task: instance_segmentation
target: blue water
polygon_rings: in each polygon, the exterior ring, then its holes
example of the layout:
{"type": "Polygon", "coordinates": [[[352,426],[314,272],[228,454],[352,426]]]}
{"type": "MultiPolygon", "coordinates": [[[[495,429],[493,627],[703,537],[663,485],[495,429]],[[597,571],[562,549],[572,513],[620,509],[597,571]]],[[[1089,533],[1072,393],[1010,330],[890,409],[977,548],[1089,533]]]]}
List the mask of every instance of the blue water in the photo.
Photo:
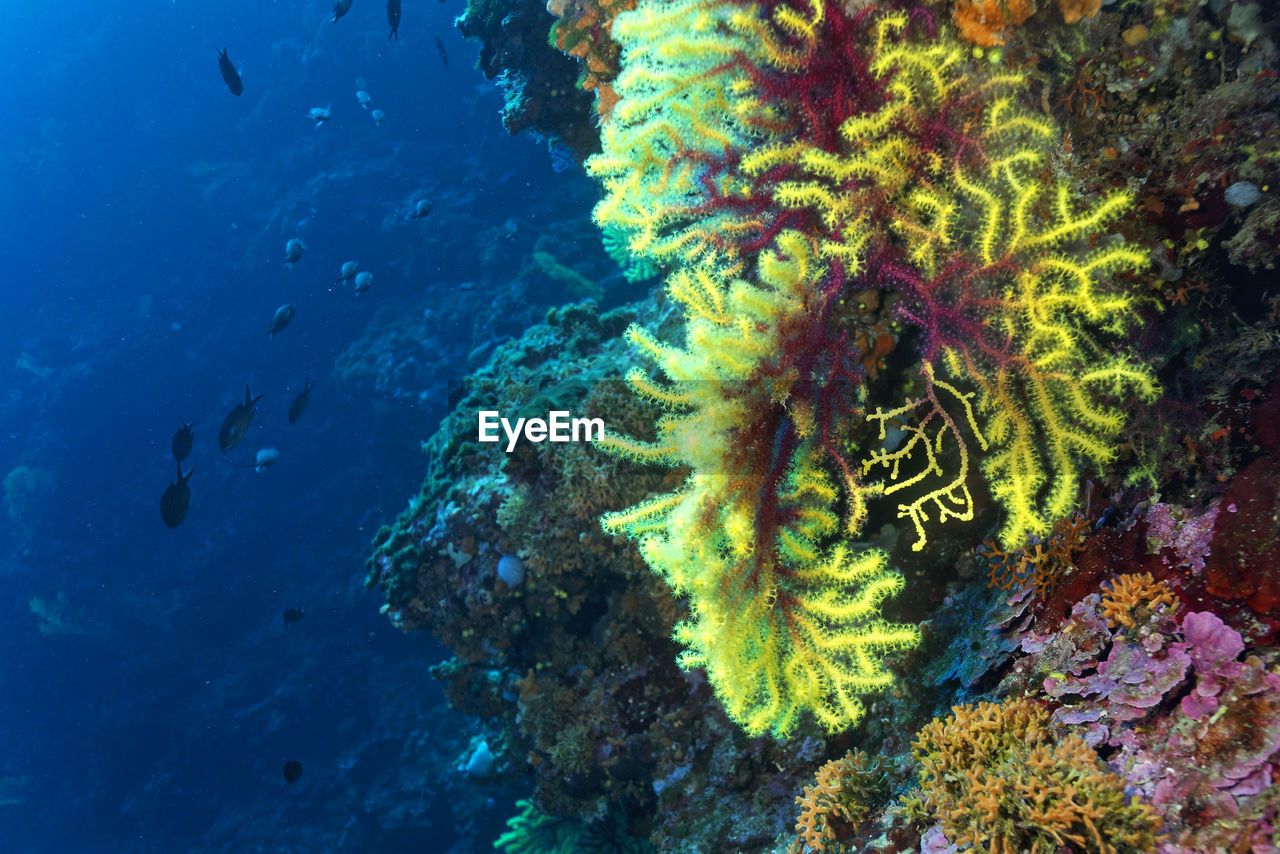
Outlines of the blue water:
{"type": "MultiPolygon", "coordinates": [[[[425,466],[419,447],[444,412],[443,382],[464,375],[464,355],[564,298],[520,280],[521,266],[540,230],[587,215],[592,188],[577,171],[554,172],[546,143],[508,136],[497,119],[502,97],[472,68],[478,49],[452,30],[457,3],[406,2],[399,42],[388,43],[383,2],[357,0],[349,16],[333,25],[328,1],[66,0],[59,4],[9,3],[0,33],[0,272],[0,478],[21,467],[48,474],[20,511],[0,499],[0,848],[4,852],[444,851],[459,839],[447,798],[439,794],[445,735],[465,737],[466,719],[450,716],[425,668],[443,654],[426,635],[404,636],[390,628],[361,582],[368,541],[416,490],[425,466]],[[415,352],[418,386],[349,382],[335,375],[335,361],[347,347],[389,323],[431,309],[439,319],[415,352]],[[191,513],[175,531],[160,522],[159,497],[174,474],[169,438],[184,419],[195,423],[191,513]],[[247,385],[265,395],[248,437],[229,454],[219,453],[215,433],[247,385]],[[331,284],[344,260],[375,272],[374,289],[359,297],[331,284]],[[233,98],[219,76],[215,47],[225,47],[244,78],[245,94],[233,98]],[[316,380],[310,410],[292,426],[284,413],[306,376],[316,380]],[[296,304],[294,323],[272,341],[263,332],[277,305],[296,304]],[[387,118],[379,128],[355,100],[358,77],[387,118]],[[278,448],[281,462],[261,474],[243,466],[263,447],[278,448]],[[309,251],[293,269],[283,267],[285,241],[304,239],[309,251]],[[404,219],[415,199],[432,198],[435,210],[421,223],[404,219]],[[304,762],[303,779],[286,787],[280,771],[286,757],[304,762]],[[332,121],[316,129],[306,111],[331,105],[332,121]],[[307,613],[300,623],[284,626],[280,612],[298,605],[307,613]],[[498,245],[509,218],[519,226],[518,238],[498,245]],[[447,46],[450,68],[436,54],[435,35],[447,46]]],[[[565,245],[563,260],[600,250],[565,245]]]]}

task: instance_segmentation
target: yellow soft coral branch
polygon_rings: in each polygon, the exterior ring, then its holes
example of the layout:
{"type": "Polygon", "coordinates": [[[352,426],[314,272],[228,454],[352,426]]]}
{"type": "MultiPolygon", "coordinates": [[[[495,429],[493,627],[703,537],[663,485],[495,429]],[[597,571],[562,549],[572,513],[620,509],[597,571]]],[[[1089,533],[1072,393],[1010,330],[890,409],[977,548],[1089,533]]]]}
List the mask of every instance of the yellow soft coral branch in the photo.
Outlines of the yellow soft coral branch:
{"type": "MultiPolygon", "coordinates": [[[[661,387],[640,372],[628,378],[642,393],[671,410],[659,423],[656,443],[628,442],[606,435],[605,446],[633,458],[671,454],[694,471],[681,490],[604,518],[605,530],[635,536],[644,557],[676,591],[690,598],[690,617],[676,628],[675,638],[686,647],[680,665],[703,668],[729,714],[751,733],[787,734],[806,710],[828,730],[850,726],[863,712],[857,695],[881,688],[891,680],[880,662],[885,652],[916,644],[919,634],[913,627],[888,624],[878,616],[883,599],[902,588],[902,578],[887,569],[883,553],[831,542],[847,515],[865,513],[861,485],[834,481],[821,466],[825,455],[815,435],[798,443],[785,478],[774,488],[778,515],[789,520],[762,539],[757,500],[764,487],[758,474],[738,458],[726,438],[743,424],[747,412],[767,410],[786,421],[787,371],[773,383],[759,383],[755,370],[782,350],[780,319],[806,315],[824,271],[813,237],[783,231],[757,261],[758,284],[707,275],[696,288],[684,282],[686,304],[693,306],[684,347],[671,347],[636,329],[630,336],[669,379],[661,387]]],[[[797,414],[798,424],[813,417],[797,414]]]]}
{"type": "Polygon", "coordinates": [[[968,448],[961,434],[961,423],[973,433],[981,449],[987,450],[987,442],[978,426],[971,400],[973,394],[962,393],[952,385],[935,377],[931,366],[926,363],[923,367],[925,392],[923,396],[889,411],[878,409],[866,417],[879,425],[879,440],[884,443],[888,437],[887,427],[891,421],[908,437],[896,450],[884,447],[873,452],[862,464],[864,473],[879,465],[889,469],[888,482],[880,486],[884,496],[899,493],[936,478],[944,478],[942,484],[918,493],[910,501],[898,505],[898,516],[910,519],[918,536],[912,550],[922,550],[927,538],[925,522],[929,521],[930,504],[937,512],[937,523],[952,519],[971,521],[974,512],[973,499],[968,486],[969,460],[968,448]],[[957,422],[938,398],[937,389],[943,390],[955,400],[962,415],[961,421],[957,422]],[[959,458],[954,471],[949,474],[942,464],[948,437],[959,458]],[[902,474],[903,464],[919,466],[915,474],[908,476],[902,474]],[[905,419],[913,417],[918,420],[914,425],[905,419]]]}

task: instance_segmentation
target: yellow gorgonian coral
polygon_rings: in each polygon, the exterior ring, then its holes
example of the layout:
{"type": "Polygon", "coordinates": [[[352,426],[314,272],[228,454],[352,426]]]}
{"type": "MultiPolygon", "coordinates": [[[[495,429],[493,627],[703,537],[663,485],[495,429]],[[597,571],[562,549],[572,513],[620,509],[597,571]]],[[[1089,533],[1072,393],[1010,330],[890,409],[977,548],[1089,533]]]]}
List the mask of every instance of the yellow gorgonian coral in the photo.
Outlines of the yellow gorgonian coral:
{"type": "Polygon", "coordinates": [[[652,444],[613,436],[606,444],[620,454],[690,470],[683,488],[604,518],[605,529],[635,537],[651,567],[689,601],[690,617],[678,630],[686,666],[704,667],[730,714],[751,732],[788,733],[807,709],[829,730],[851,725],[863,711],[857,695],[888,684],[882,654],[916,644],[917,632],[879,618],[880,602],[902,584],[880,553],[857,544],[871,502],[888,499],[915,531],[917,550],[938,522],[974,518],[971,472],[978,469],[1006,513],[999,540],[1008,547],[1048,533],[1051,522],[1070,513],[1083,468],[1110,460],[1124,422],[1117,400],[1156,394],[1152,376],[1110,341],[1135,321],[1132,298],[1112,280],[1145,264],[1144,255],[1105,233],[1129,203],[1123,192],[1082,201],[1068,181],[1052,179],[1053,125],[1019,107],[1025,80],[975,69],[958,41],[911,28],[908,15],[867,10],[852,16],[841,4],[810,0],[767,4],[704,0],[641,0],[634,11],[618,15],[612,32],[624,49],[617,108],[602,129],[604,151],[587,165],[606,187],[595,219],[622,236],[630,253],[671,270],[666,287],[687,318],[682,342],[668,344],[637,328],[629,337],[657,371],[632,370],[631,387],[664,409],[652,444]],[[878,291],[916,359],[896,359],[900,392],[866,383],[866,354],[855,345],[881,317],[863,318],[849,298],[878,291]]]}

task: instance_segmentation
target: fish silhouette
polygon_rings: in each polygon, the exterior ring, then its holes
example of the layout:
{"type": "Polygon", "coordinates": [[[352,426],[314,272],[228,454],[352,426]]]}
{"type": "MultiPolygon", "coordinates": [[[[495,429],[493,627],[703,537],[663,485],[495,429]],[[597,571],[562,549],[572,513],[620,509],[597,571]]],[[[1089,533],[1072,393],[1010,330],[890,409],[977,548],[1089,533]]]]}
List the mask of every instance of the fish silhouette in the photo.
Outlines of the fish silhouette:
{"type": "Polygon", "coordinates": [[[192,425],[184,422],[182,426],[175,433],[171,442],[171,449],[174,459],[179,462],[185,460],[189,455],[193,446],[193,438],[192,425]]]}
{"type": "Polygon", "coordinates": [[[299,420],[309,405],[310,399],[310,393],[314,387],[313,383],[307,378],[304,384],[304,388],[294,399],[291,403],[288,410],[288,422],[292,424],[299,420]]]}
{"type": "Polygon", "coordinates": [[[238,96],[242,94],[243,90],[243,84],[238,72],[227,56],[227,47],[218,51],[219,55],[219,66],[221,74],[227,86],[233,95],[238,96]]]}
{"type": "Polygon", "coordinates": [[[390,40],[394,39],[398,41],[398,28],[401,17],[401,0],[388,0],[387,5],[387,14],[388,22],[391,28],[388,38],[390,40]]]}
{"type": "Polygon", "coordinates": [[[220,449],[224,453],[232,449],[244,438],[253,419],[256,409],[256,404],[262,399],[263,395],[252,397],[247,384],[245,400],[237,405],[223,420],[220,427],[218,436],[220,449]]]}
{"type": "Polygon", "coordinates": [[[342,265],[341,274],[338,278],[334,280],[334,284],[339,284],[351,280],[355,276],[358,271],[358,263],[354,261],[347,261],[342,265]]]}
{"type": "Polygon", "coordinates": [[[266,331],[267,335],[272,338],[290,324],[296,312],[295,306],[290,303],[281,306],[276,310],[270,323],[266,331]]]}
{"type": "Polygon", "coordinates": [[[163,521],[170,529],[174,529],[183,522],[187,515],[190,503],[190,492],[188,482],[194,471],[194,467],[184,475],[181,470],[181,463],[177,461],[177,480],[170,483],[163,494],[160,503],[160,508],[163,521]]]}

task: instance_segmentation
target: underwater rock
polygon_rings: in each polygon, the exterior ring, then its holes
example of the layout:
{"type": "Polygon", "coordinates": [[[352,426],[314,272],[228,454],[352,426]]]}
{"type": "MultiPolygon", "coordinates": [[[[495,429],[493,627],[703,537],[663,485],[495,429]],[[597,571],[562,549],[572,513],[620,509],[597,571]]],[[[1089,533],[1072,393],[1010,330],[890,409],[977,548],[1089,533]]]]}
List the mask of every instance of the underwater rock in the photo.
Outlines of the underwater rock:
{"type": "Polygon", "coordinates": [[[599,137],[592,95],[578,87],[579,67],[576,60],[563,54],[550,43],[553,18],[548,14],[544,0],[470,0],[466,10],[456,21],[462,35],[480,42],[479,68],[489,80],[497,78],[506,95],[502,116],[503,125],[512,135],[528,129],[549,137],[559,137],[572,149],[580,160],[599,150],[599,137]]]}

